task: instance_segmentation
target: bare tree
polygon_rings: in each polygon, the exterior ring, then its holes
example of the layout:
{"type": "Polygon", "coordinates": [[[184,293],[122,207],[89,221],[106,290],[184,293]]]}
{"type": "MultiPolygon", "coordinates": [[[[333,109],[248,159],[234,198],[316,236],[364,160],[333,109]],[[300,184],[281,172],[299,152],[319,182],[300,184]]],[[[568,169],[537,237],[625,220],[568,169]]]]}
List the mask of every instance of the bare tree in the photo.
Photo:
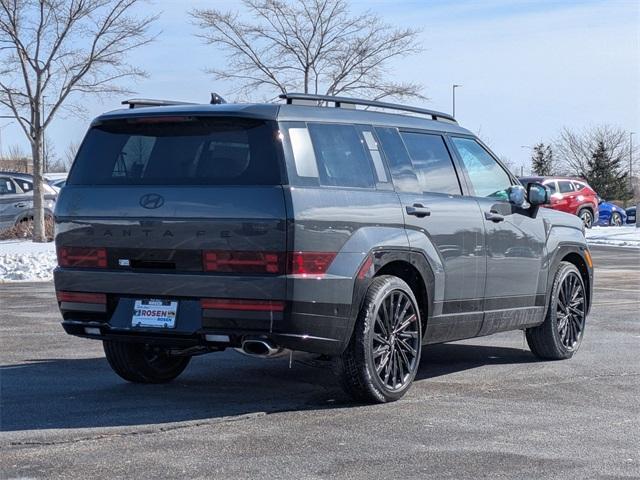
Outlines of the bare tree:
{"type": "Polygon", "coordinates": [[[65,171],[68,171],[76,157],[78,151],[80,147],[80,143],[72,141],[68,144],[64,154],[65,171]]]}
{"type": "Polygon", "coordinates": [[[200,30],[199,37],[209,44],[221,47],[227,53],[227,66],[210,69],[216,79],[233,81],[237,85],[236,94],[253,95],[260,91],[270,94],[297,91],[335,95],[343,94],[368,96],[378,99],[386,97],[422,97],[420,84],[393,82],[394,76],[388,71],[391,60],[421,51],[417,41],[418,31],[407,28],[395,28],[386,24],[376,15],[370,12],[359,15],[351,15],[346,0],[241,0],[252,20],[243,21],[238,13],[212,9],[196,9],[190,13],[200,30]]]}
{"type": "Polygon", "coordinates": [[[564,127],[555,143],[554,150],[560,163],[560,168],[570,174],[585,177],[589,174],[591,161],[594,154],[601,144],[608,157],[614,160],[620,160],[620,164],[628,166],[630,145],[628,132],[620,128],[607,125],[602,125],[578,131],[564,127]]]}
{"type": "Polygon", "coordinates": [[[45,130],[59,111],[63,108],[75,114],[83,109],[77,101],[78,94],[111,94],[125,91],[118,83],[124,79],[144,75],[141,70],[125,62],[127,52],[151,42],[148,30],[156,16],[135,17],[133,10],[142,0],[0,0],[0,107],[6,110],[15,118],[30,142],[33,161],[34,187],[34,241],[45,241],[43,199],[43,142],[45,130]]]}

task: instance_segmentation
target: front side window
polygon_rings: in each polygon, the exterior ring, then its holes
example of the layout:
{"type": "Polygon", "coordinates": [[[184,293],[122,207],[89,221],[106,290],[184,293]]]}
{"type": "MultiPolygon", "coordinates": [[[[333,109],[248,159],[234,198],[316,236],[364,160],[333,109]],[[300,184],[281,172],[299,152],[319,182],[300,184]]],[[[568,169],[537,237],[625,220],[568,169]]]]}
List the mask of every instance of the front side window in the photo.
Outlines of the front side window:
{"type": "Polygon", "coordinates": [[[408,151],[419,183],[423,192],[429,192],[451,194],[462,194],[452,160],[441,135],[403,132],[401,135],[408,151]]]}
{"type": "Polygon", "coordinates": [[[497,198],[501,200],[508,200],[507,189],[511,186],[512,182],[509,176],[506,172],[497,162],[476,140],[470,138],[454,137],[452,139],[467,172],[476,196],[481,197],[490,197],[497,198]]]}

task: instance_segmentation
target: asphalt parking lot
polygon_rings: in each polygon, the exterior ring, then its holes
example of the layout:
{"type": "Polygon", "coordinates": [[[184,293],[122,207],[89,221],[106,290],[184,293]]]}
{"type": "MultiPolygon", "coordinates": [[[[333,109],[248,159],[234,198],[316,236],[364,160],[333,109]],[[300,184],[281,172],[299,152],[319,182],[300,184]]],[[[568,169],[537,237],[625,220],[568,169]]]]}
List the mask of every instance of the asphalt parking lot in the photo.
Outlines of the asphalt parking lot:
{"type": "Polygon", "coordinates": [[[127,384],[110,371],[98,342],[66,336],[61,329],[51,283],[0,285],[0,477],[5,478],[367,478],[640,478],[640,250],[594,247],[592,251],[596,268],[595,299],[583,344],[575,359],[561,362],[537,362],[524,345],[521,331],[426,348],[414,388],[398,403],[374,406],[353,404],[338,388],[326,363],[307,356],[295,357],[290,369],[288,359],[253,360],[232,351],[195,358],[176,383],[157,386],[127,384]]]}

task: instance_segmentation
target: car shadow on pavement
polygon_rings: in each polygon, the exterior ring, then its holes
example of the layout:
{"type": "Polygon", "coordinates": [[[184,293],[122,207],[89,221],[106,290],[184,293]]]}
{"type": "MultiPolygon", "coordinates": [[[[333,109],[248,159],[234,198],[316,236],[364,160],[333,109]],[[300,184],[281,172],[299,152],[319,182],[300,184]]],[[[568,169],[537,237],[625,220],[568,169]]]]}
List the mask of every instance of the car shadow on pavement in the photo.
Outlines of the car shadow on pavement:
{"type": "MultiPolygon", "coordinates": [[[[359,406],[342,392],[333,375],[330,362],[307,355],[295,355],[290,369],[288,357],[268,360],[252,359],[234,352],[226,352],[194,358],[185,372],[174,382],[161,385],[144,385],[127,383],[113,373],[104,358],[44,359],[0,367],[0,431],[82,428],[117,427],[191,421],[209,421],[237,415],[286,411],[359,406]]],[[[512,348],[458,344],[431,345],[425,349],[416,381],[445,376],[457,372],[496,363],[514,364],[534,361],[534,357],[528,352],[512,348]]]]}

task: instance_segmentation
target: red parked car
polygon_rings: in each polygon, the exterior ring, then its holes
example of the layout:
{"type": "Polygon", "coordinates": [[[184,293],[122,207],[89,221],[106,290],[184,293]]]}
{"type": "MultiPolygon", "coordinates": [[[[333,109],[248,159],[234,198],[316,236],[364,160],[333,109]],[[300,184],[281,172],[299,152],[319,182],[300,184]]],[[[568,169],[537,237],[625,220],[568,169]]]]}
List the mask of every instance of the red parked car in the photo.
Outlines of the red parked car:
{"type": "Polygon", "coordinates": [[[582,219],[586,228],[591,228],[598,219],[598,198],[597,194],[584,180],[568,177],[524,177],[519,179],[525,186],[529,183],[540,183],[548,187],[551,192],[551,201],[548,207],[557,210],[577,215],[582,219]]]}

